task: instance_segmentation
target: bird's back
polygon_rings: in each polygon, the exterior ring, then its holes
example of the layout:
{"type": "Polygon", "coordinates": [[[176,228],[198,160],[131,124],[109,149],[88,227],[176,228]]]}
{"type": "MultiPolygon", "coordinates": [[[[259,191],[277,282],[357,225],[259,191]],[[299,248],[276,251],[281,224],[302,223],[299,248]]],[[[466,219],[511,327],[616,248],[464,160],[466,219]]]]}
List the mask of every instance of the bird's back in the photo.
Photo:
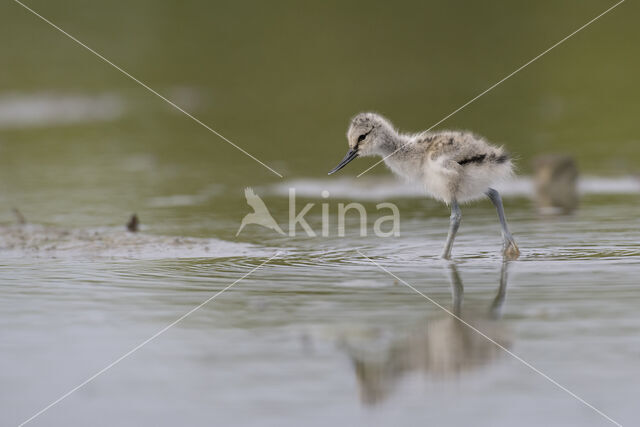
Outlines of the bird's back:
{"type": "Polygon", "coordinates": [[[424,153],[429,156],[431,160],[435,160],[442,156],[444,156],[462,165],[471,164],[480,164],[486,162],[504,163],[508,158],[508,156],[501,147],[497,147],[488,143],[485,139],[478,135],[471,132],[463,131],[446,131],[433,132],[420,134],[416,136],[415,142],[417,146],[423,146],[424,153]]]}

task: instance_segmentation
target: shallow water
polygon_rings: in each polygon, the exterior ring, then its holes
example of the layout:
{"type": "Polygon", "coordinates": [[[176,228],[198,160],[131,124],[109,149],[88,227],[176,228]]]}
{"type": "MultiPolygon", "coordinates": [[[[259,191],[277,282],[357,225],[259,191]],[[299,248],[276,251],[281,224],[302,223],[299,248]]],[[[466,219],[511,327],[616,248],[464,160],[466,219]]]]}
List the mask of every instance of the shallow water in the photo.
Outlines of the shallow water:
{"type": "Polygon", "coordinates": [[[523,254],[519,260],[503,265],[495,211],[487,201],[465,206],[452,264],[439,259],[450,215],[445,207],[424,198],[420,190],[391,179],[383,166],[355,179],[374,161],[358,160],[337,176],[325,177],[346,151],[344,135],[349,118],[360,110],[379,110],[405,131],[424,130],[610,6],[603,1],[471,2],[259,2],[148,1],[104,2],[30,0],[25,3],[285,176],[282,180],[11,1],[0,4],[0,53],[7,66],[0,68],[0,425],[17,425],[277,253],[277,257],[34,420],[32,425],[374,425],[599,426],[611,423],[402,283],[406,282],[623,425],[638,425],[640,330],[638,275],[640,268],[640,190],[637,128],[640,56],[630,54],[640,41],[636,3],[628,1],[437,127],[469,129],[507,148],[515,157],[520,178],[500,188],[510,223],[523,254]],[[574,215],[539,216],[532,201],[531,162],[536,155],[562,151],[577,159],[582,203],[574,215]],[[315,203],[306,219],[319,236],[283,236],[252,224],[235,237],[242,218],[249,210],[242,190],[251,185],[286,232],[289,188],[296,188],[298,204],[315,203]],[[377,239],[371,232],[379,202],[395,202],[401,213],[401,236],[377,239]],[[348,219],[346,237],[337,236],[337,204],[360,201],[369,212],[368,236],[360,236],[355,218],[348,219]],[[127,233],[123,226],[134,211],[141,219],[141,233],[127,233]],[[329,204],[329,236],[322,236],[322,203],[329,204]],[[14,206],[26,217],[27,225],[16,225],[14,206]],[[395,274],[396,279],[370,262],[361,253],[395,274]]]}
{"type": "MultiPolygon", "coordinates": [[[[448,219],[436,204],[414,199],[397,199],[403,213],[401,236],[392,238],[360,237],[356,225],[347,229],[347,237],[287,238],[252,225],[240,241],[166,237],[147,232],[132,235],[117,228],[77,229],[33,225],[4,227],[0,233],[3,249],[0,295],[2,333],[0,361],[2,424],[19,423],[280,250],[280,255],[153,341],[39,417],[33,425],[112,425],[115,420],[126,424],[227,423],[252,425],[407,424],[430,422],[455,425],[540,425],[608,425],[608,421],[358,254],[358,250],[419,290],[623,425],[632,425],[637,419],[636,397],[640,390],[640,371],[636,370],[640,351],[637,274],[640,269],[638,195],[586,195],[575,216],[543,217],[533,213],[529,200],[506,198],[507,210],[523,254],[519,260],[503,264],[499,255],[500,238],[492,207],[483,202],[466,208],[452,264],[438,259],[448,219]]],[[[286,197],[273,195],[264,199],[273,206],[286,197]]],[[[202,229],[213,226],[208,219],[197,225],[202,229]]],[[[319,211],[309,221],[318,225],[319,211]]]]}

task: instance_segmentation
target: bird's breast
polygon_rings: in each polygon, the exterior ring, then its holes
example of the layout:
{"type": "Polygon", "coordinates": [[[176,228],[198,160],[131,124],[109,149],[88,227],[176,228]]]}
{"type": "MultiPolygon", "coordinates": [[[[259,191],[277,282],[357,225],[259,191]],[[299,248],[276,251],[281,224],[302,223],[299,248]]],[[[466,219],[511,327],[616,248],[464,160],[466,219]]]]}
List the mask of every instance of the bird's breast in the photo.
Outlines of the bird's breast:
{"type": "Polygon", "coordinates": [[[422,159],[395,159],[392,156],[385,160],[386,164],[393,173],[405,179],[414,182],[423,180],[423,174],[422,159]]]}

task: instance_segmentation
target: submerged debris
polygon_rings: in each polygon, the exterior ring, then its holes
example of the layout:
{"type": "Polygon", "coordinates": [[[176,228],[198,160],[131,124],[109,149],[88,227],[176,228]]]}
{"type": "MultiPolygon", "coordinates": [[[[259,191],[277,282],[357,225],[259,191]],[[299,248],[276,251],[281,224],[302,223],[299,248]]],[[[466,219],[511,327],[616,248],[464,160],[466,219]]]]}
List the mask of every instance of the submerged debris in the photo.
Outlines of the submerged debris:
{"type": "Polygon", "coordinates": [[[138,215],[134,213],[130,218],[126,225],[128,231],[130,232],[134,232],[134,233],[139,231],[139,220],[137,216],[138,215]]]}

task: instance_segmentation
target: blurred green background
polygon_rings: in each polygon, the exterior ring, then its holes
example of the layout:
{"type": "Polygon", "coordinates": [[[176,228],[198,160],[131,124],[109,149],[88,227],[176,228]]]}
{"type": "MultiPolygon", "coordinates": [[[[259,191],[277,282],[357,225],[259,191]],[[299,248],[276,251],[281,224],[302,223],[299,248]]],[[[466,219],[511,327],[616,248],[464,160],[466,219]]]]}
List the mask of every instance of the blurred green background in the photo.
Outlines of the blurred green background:
{"type": "MultiPolygon", "coordinates": [[[[60,1],[30,0],[24,3],[285,175],[285,179],[324,176],[344,154],[346,145],[344,134],[350,117],[361,110],[380,111],[404,131],[424,130],[615,3],[603,0],[515,2],[429,1],[304,2],[286,1],[60,1]]],[[[4,60],[0,72],[0,204],[30,209],[29,217],[55,222],[57,213],[82,212],[82,218],[111,217],[109,210],[142,210],[151,197],[222,191],[280,180],[274,175],[12,1],[0,4],[0,55],[4,60]],[[112,100],[114,113],[70,121],[36,120],[20,123],[10,120],[19,100],[42,97],[54,111],[61,96],[112,100]]],[[[640,166],[637,127],[640,65],[637,3],[628,1],[440,125],[439,128],[469,128],[515,153],[521,173],[530,173],[530,159],[538,153],[557,152],[574,154],[583,173],[602,175],[636,174],[640,166]]],[[[233,191],[233,204],[217,203],[216,211],[233,211],[244,204],[241,193],[233,191]]],[[[354,163],[345,173],[356,175],[374,161],[370,159],[354,163]]],[[[389,174],[381,165],[371,173],[389,174]]],[[[10,218],[5,208],[0,219],[10,218]]]]}

